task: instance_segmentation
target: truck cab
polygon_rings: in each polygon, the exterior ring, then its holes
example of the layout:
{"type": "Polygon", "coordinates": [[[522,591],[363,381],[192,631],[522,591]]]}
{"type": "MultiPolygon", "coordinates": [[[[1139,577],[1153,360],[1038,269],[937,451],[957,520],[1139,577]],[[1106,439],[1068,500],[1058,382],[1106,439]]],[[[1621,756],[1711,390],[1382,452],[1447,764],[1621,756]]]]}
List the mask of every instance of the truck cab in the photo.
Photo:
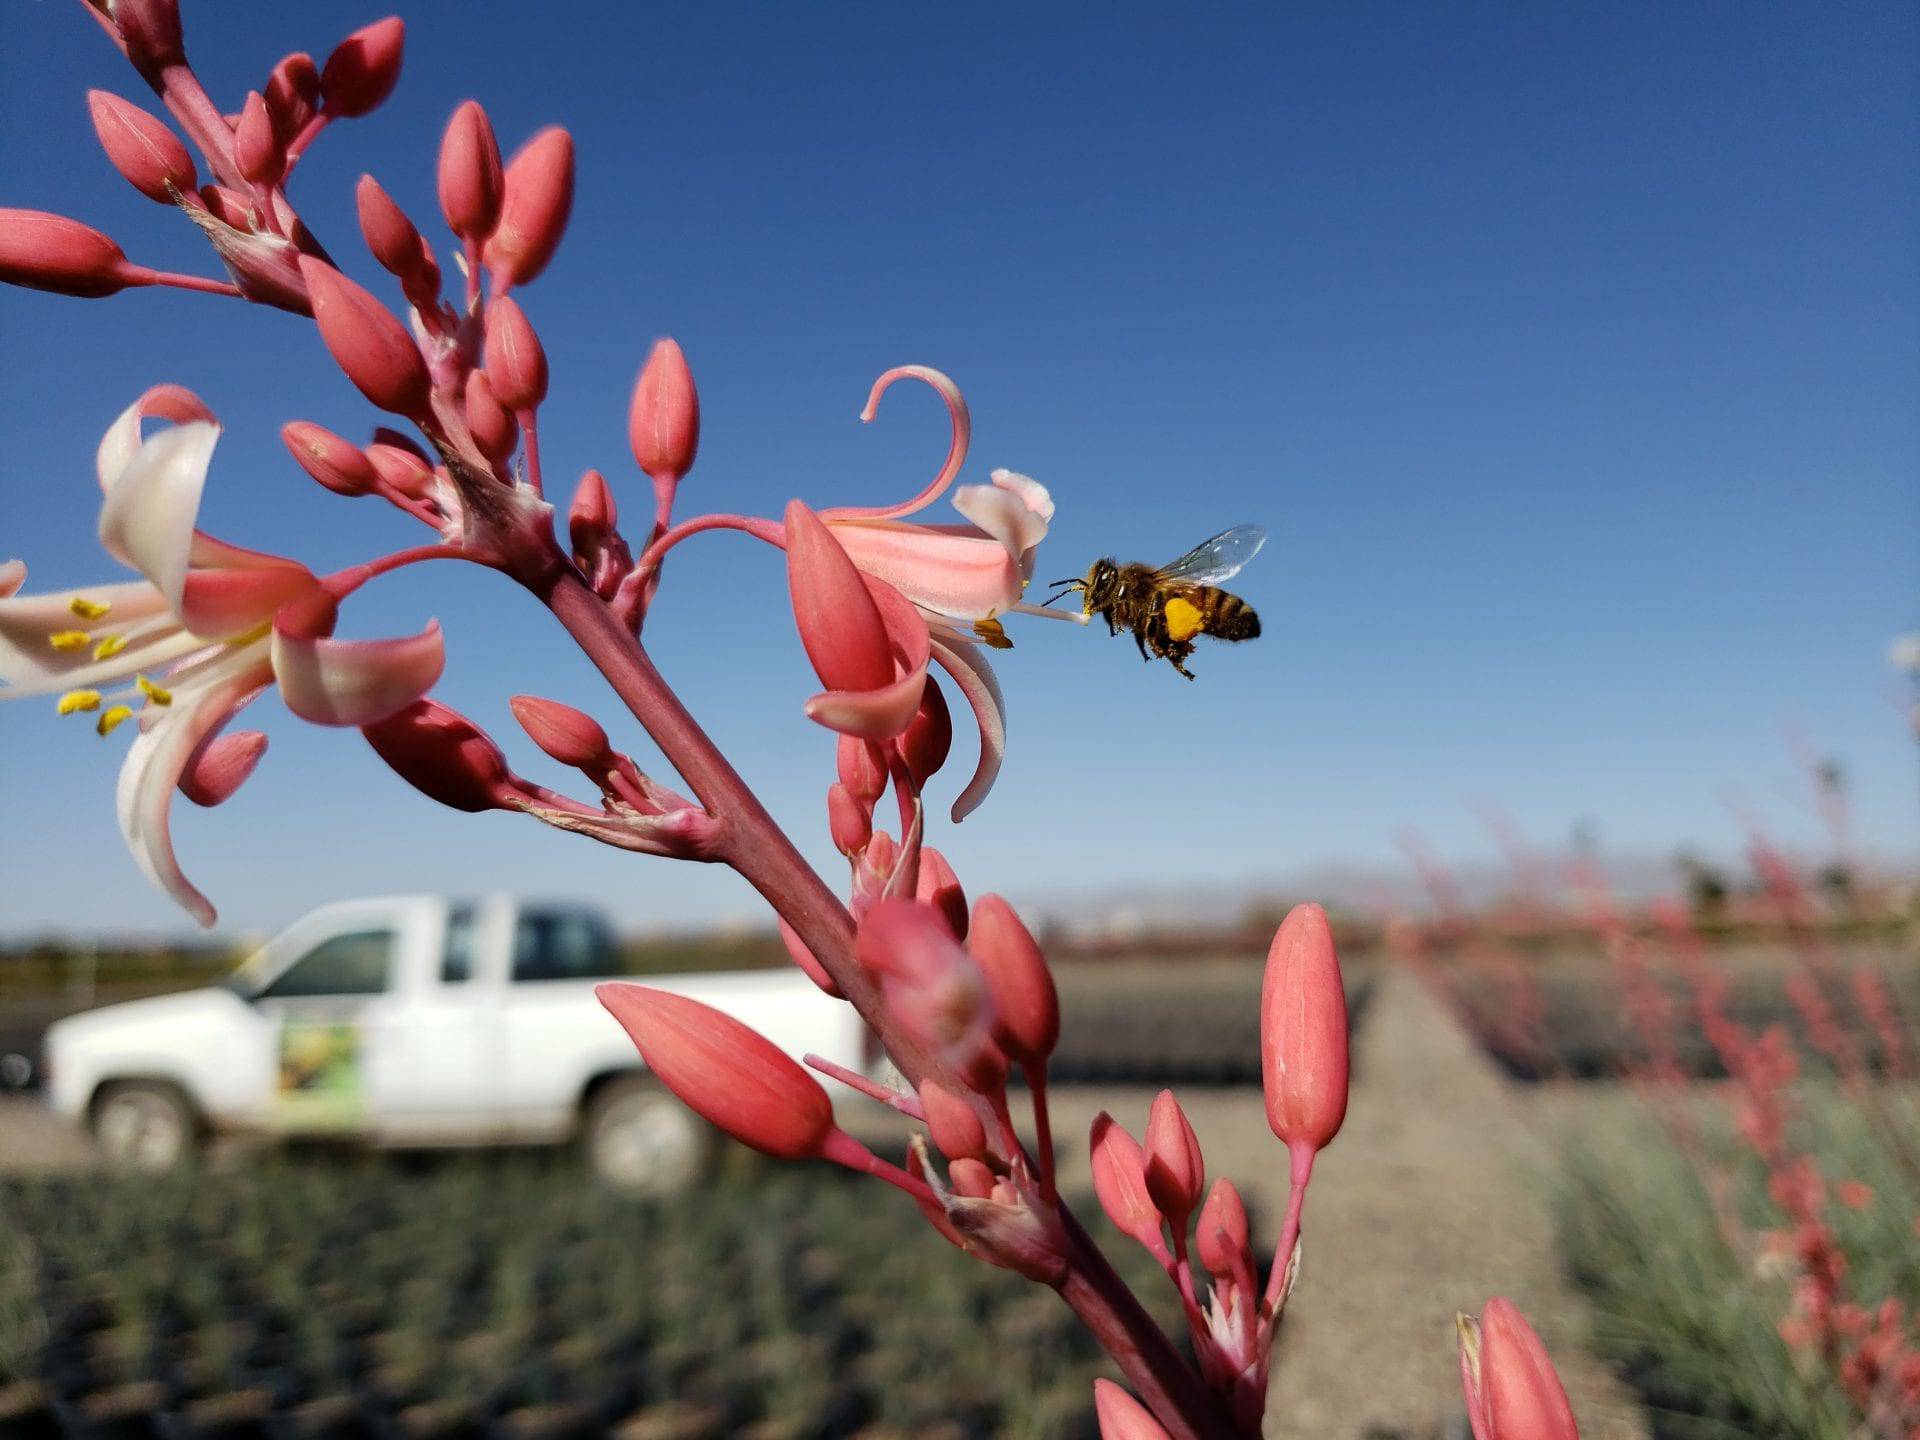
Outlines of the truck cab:
{"type": "MultiPolygon", "coordinates": [[[[503,895],[473,899],[405,896],[339,902],[308,914],[266,944],[221,986],[110,1006],[54,1023],[45,1050],[52,1107],[90,1129],[105,1159],[156,1170],[182,1162],[206,1136],[233,1131],[273,1137],[342,1137],[392,1147],[561,1143],[579,1137],[600,1174],[630,1189],[671,1189],[696,1174],[711,1145],[705,1126],[648,1078],[629,1040],[593,997],[594,984],[623,974],[617,938],[597,911],[577,905],[525,903],[503,895]]],[[[811,1050],[859,1071],[875,1059],[865,1027],[850,1007],[819,992],[802,973],[784,969],[646,977],[646,983],[690,996],[743,1020],[796,1057],[811,1050]]]]}

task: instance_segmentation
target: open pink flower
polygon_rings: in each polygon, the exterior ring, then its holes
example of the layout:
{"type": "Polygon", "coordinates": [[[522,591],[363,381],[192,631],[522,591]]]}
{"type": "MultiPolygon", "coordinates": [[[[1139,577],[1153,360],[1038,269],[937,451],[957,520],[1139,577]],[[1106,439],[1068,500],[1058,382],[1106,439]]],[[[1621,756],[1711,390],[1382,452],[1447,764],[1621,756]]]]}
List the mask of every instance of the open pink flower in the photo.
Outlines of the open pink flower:
{"type": "Polygon", "coordinates": [[[170,839],[169,812],[174,786],[225,799],[239,781],[209,790],[191,785],[192,771],[233,716],[264,689],[276,685],[290,711],[315,723],[355,727],[383,718],[422,695],[439,677],[445,657],[437,623],[412,637],[370,643],[330,639],[335,606],[322,581],[298,562],[225,544],[194,528],[219,426],[199,397],[175,385],[149,390],[113,423],[99,447],[97,466],[104,495],[98,529],[105,550],[145,579],[42,595],[18,595],[23,568],[0,572],[0,699],[60,693],[59,713],[93,713],[102,736],[137,717],[139,733],[122,767],[117,799],[121,829],[140,867],[203,925],[213,924],[215,909],[181,872],[170,839]],[[148,417],[174,422],[149,437],[141,432],[148,417]]]}

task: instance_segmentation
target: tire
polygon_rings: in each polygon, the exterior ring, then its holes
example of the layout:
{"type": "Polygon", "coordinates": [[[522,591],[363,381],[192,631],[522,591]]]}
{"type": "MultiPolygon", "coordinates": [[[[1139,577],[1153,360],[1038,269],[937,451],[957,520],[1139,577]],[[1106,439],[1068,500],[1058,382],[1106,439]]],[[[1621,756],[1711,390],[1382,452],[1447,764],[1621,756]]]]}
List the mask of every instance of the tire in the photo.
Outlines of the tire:
{"type": "Polygon", "coordinates": [[[200,1145],[199,1120],[183,1093],[175,1086],[162,1082],[128,1081],[107,1084],[91,1108],[90,1129],[100,1157],[111,1167],[147,1173],[163,1173],[189,1163],[200,1145]]]}
{"type": "Polygon", "coordinates": [[[658,1084],[641,1075],[618,1076],[595,1090],[587,1102],[582,1133],[587,1159],[596,1177],[609,1186],[631,1194],[668,1195],[681,1192],[697,1181],[707,1168],[715,1149],[715,1134],[708,1125],[658,1084]]]}

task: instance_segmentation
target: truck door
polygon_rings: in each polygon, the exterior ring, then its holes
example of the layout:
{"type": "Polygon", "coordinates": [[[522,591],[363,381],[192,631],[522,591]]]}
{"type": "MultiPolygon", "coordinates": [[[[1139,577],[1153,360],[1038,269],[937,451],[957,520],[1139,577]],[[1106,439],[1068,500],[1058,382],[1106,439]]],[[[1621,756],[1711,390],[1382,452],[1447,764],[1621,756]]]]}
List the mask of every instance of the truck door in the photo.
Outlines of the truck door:
{"type": "Polygon", "coordinates": [[[397,1087],[390,1107],[379,1117],[378,1132],[382,1140],[426,1144],[481,1142],[496,1138],[500,1125],[499,1031],[504,961],[512,920],[511,905],[498,899],[475,903],[459,901],[446,906],[444,922],[422,947],[423,963],[402,982],[404,1005],[395,1034],[397,1087]]]}
{"type": "Polygon", "coordinates": [[[266,1026],[271,1053],[273,1086],[264,1117],[268,1126],[290,1133],[364,1133],[394,1087],[391,1039],[398,1005],[393,990],[401,930],[390,915],[355,924],[350,918],[314,942],[252,997],[266,1026]]]}

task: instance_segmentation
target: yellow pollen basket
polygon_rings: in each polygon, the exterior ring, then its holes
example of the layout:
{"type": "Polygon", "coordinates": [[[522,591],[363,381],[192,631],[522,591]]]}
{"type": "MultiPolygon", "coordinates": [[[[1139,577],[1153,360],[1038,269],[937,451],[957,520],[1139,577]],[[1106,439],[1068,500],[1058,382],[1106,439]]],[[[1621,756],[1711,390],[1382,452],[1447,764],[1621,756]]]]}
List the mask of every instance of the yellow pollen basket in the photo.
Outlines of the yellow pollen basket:
{"type": "Polygon", "coordinates": [[[99,690],[78,689],[69,692],[62,696],[57,703],[57,713],[63,717],[79,712],[91,712],[97,710],[103,701],[99,690]]]}
{"type": "Polygon", "coordinates": [[[77,596],[69,601],[69,611],[79,619],[91,621],[101,619],[109,613],[111,606],[109,602],[103,602],[77,596]]]}
{"type": "Polygon", "coordinates": [[[109,735],[119,726],[133,716],[134,712],[131,707],[124,705],[116,705],[101,713],[96,722],[96,731],[103,738],[109,735]]]}
{"type": "Polygon", "coordinates": [[[48,642],[54,650],[65,653],[78,651],[86,648],[91,642],[89,635],[82,630],[68,630],[51,633],[48,637],[48,642]]]}
{"type": "Polygon", "coordinates": [[[127,643],[126,636],[119,634],[109,634],[100,639],[95,645],[93,651],[93,659],[99,661],[111,658],[124,649],[127,643]]]}
{"type": "Polygon", "coordinates": [[[1204,626],[1204,615],[1198,608],[1183,598],[1175,597],[1167,601],[1164,612],[1170,638],[1176,642],[1183,642],[1200,633],[1204,626]]]}
{"type": "Polygon", "coordinates": [[[136,676],[136,684],[141,693],[153,704],[162,707],[170,705],[173,699],[171,692],[157,685],[145,676],[136,676]]]}

